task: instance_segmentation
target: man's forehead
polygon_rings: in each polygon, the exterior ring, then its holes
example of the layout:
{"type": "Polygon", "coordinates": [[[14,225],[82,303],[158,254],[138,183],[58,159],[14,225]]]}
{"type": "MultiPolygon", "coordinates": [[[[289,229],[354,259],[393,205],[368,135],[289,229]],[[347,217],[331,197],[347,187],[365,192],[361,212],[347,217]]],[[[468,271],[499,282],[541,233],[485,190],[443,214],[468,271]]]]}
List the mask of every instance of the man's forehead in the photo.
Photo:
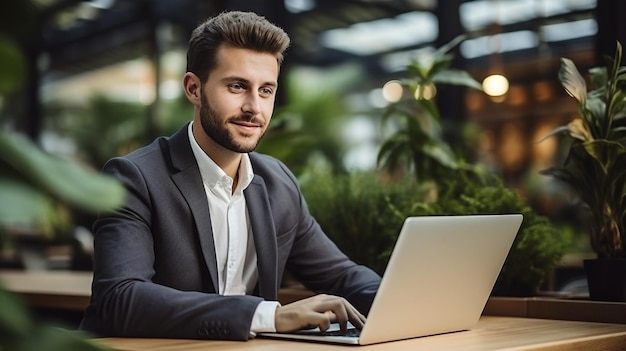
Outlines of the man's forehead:
{"type": "Polygon", "coordinates": [[[276,84],[279,72],[279,67],[278,62],[272,54],[245,49],[230,47],[224,47],[219,50],[215,70],[214,70],[221,79],[225,77],[238,77],[243,79],[253,81],[262,80],[267,82],[276,84]]]}

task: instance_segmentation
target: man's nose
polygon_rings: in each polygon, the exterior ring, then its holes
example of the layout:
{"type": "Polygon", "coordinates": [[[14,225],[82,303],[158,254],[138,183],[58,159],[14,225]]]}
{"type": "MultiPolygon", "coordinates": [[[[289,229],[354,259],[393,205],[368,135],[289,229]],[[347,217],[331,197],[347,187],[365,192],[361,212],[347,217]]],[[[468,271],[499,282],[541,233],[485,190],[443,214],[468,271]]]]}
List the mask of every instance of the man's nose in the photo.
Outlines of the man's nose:
{"type": "Polygon", "coordinates": [[[256,115],[259,113],[260,109],[260,98],[258,94],[250,93],[251,94],[247,94],[246,98],[242,107],[242,112],[246,113],[247,114],[256,115]]]}

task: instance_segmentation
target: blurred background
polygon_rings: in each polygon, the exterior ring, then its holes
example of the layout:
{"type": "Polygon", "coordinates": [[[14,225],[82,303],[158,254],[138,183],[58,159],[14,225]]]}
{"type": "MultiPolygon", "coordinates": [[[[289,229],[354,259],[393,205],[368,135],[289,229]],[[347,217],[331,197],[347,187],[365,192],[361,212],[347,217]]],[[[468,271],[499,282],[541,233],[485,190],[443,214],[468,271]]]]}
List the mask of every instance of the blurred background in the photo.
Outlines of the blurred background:
{"type": "MultiPolygon", "coordinates": [[[[225,10],[255,11],[283,28],[292,39],[281,74],[280,88],[272,128],[258,149],[283,160],[303,179],[311,169],[325,168],[336,174],[377,170],[377,154],[385,138],[381,126],[382,111],[407,93],[398,82],[410,76],[407,67],[413,61],[426,58],[435,50],[463,34],[465,39],[452,49],[454,68],[465,71],[483,85],[484,91],[441,85],[427,96],[439,108],[444,139],[468,161],[482,164],[503,179],[505,185],[517,191],[538,213],[556,221],[577,222],[567,189],[555,180],[538,173],[563,159],[565,150],[556,138],[537,142],[551,130],[572,120],[577,113],[575,102],[566,94],[557,77],[562,56],[573,60],[582,73],[603,63],[603,55],[614,53],[616,39],[626,44],[626,2],[606,0],[244,0],[219,1],[197,0],[4,0],[0,6],[0,123],[1,129],[26,136],[48,153],[70,158],[98,171],[108,158],[129,152],[158,136],[171,134],[192,118],[192,109],[183,96],[180,82],[185,71],[186,44],[192,30],[204,19],[225,10]]],[[[84,251],[89,249],[91,215],[77,212],[72,237],[84,251]]],[[[84,263],[74,253],[72,268],[90,270],[89,256],[84,263]]],[[[68,268],[68,261],[59,261],[58,267],[68,268]]],[[[54,260],[47,261],[46,268],[55,268],[54,260]]]]}

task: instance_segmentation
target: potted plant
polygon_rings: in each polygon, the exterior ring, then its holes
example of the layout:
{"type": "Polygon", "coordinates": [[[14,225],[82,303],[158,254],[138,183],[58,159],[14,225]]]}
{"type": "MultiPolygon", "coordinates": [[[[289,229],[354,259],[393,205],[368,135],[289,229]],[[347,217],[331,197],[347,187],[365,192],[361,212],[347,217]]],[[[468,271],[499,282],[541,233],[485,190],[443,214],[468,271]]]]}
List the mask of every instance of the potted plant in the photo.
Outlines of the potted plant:
{"type": "Polygon", "coordinates": [[[570,185],[588,211],[590,223],[590,244],[593,251],[597,254],[597,258],[584,261],[591,300],[626,301],[626,67],[621,66],[622,54],[622,46],[618,41],[614,57],[608,57],[606,67],[596,67],[589,70],[590,89],[573,62],[563,57],[559,78],[566,91],[577,100],[579,116],[571,122],[552,131],[546,138],[559,134],[565,134],[570,142],[567,156],[562,165],[545,170],[540,173],[552,176],[570,185]]]}

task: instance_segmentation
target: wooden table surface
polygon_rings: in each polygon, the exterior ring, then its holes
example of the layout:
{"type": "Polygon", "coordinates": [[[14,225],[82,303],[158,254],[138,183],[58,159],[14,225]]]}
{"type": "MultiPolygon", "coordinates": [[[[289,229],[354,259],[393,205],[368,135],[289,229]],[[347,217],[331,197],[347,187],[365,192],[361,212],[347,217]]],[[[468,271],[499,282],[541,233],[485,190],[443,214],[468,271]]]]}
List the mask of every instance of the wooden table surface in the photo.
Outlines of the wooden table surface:
{"type": "Polygon", "coordinates": [[[66,271],[42,271],[44,270],[20,271],[2,270],[0,273],[0,284],[9,291],[16,293],[27,304],[33,307],[44,308],[63,309],[73,311],[83,311],[88,304],[91,294],[91,285],[93,274],[90,272],[66,271]]]}
{"type": "MultiPolygon", "coordinates": [[[[0,270],[0,283],[8,290],[18,295],[30,306],[72,311],[83,311],[88,304],[91,293],[92,272],[72,271],[0,270]]],[[[583,321],[626,324],[626,303],[566,299],[550,297],[490,297],[484,310],[485,315],[583,321]]],[[[312,295],[312,293],[300,287],[294,288],[281,288],[279,292],[279,300],[283,305],[312,295]]]]}
{"type": "MultiPolygon", "coordinates": [[[[588,301],[573,301],[545,298],[502,298],[492,297],[487,304],[484,315],[475,329],[469,331],[362,347],[368,350],[555,350],[626,350],[626,304],[588,301]],[[597,323],[598,322],[623,323],[619,324],[597,323]]],[[[0,270],[0,284],[8,290],[17,294],[30,306],[72,311],[83,311],[88,304],[91,293],[92,273],[71,271],[20,271],[0,270]]],[[[112,338],[101,341],[119,350],[246,350],[326,350],[330,345],[258,339],[247,342],[234,342],[214,341],[112,338]]],[[[281,294],[285,300],[302,298],[302,291],[291,292],[287,289],[281,294]]]]}
{"type": "MultiPolygon", "coordinates": [[[[566,350],[591,351],[626,350],[626,325],[614,324],[506,317],[483,316],[475,328],[466,331],[357,347],[361,351],[417,351],[421,350],[436,351],[493,351],[497,350],[518,351],[525,350],[562,351],[566,350]]],[[[244,342],[162,339],[120,338],[104,338],[95,340],[118,351],[138,351],[142,350],[159,351],[205,351],[209,350],[242,351],[248,350],[263,351],[293,351],[346,350],[352,346],[336,345],[306,342],[263,339],[259,338],[244,342]]]]}

